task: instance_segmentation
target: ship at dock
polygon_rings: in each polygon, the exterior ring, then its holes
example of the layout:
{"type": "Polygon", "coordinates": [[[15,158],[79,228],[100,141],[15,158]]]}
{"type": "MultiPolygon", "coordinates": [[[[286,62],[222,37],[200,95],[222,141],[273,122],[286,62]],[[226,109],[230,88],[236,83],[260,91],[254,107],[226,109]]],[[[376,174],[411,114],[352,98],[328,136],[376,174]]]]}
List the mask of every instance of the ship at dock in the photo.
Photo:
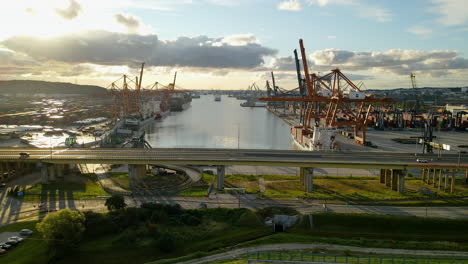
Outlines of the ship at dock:
{"type": "Polygon", "coordinates": [[[167,115],[170,111],[181,111],[187,108],[191,101],[191,96],[189,91],[185,91],[174,90],[177,73],[175,73],[173,82],[166,86],[162,85],[157,82],[144,88],[141,87],[143,76],[144,62],[141,68],[140,76],[132,79],[125,75],[117,81],[111,84],[111,90],[114,100],[113,118],[116,130],[117,137],[122,140],[116,140],[120,142],[127,137],[140,137],[147,126],[151,124],[156,120],[160,119],[167,115]]]}

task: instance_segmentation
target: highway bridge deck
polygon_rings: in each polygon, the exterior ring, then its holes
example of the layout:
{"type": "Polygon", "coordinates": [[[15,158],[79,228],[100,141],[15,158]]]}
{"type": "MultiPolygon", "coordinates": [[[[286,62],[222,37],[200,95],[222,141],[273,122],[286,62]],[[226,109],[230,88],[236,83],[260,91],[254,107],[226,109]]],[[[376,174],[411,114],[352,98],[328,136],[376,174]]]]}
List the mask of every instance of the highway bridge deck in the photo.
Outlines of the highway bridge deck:
{"type": "Polygon", "coordinates": [[[433,154],[419,154],[404,152],[314,152],[283,150],[205,149],[144,149],[114,148],[110,149],[100,148],[63,148],[55,149],[19,148],[0,148],[0,162],[37,162],[63,164],[161,164],[188,165],[243,165],[266,166],[299,167],[346,168],[377,168],[386,169],[422,168],[426,167],[446,169],[468,169],[468,157],[467,153],[437,155],[433,154]],[[20,157],[19,152],[26,152],[30,154],[28,158],[20,157]],[[417,162],[417,158],[428,162],[417,162]]]}

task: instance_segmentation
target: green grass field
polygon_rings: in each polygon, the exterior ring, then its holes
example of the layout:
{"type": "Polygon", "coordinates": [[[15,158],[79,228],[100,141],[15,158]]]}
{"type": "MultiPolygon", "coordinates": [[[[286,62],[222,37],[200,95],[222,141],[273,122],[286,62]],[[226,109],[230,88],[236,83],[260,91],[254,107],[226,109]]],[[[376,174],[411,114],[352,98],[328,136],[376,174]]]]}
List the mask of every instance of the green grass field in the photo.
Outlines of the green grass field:
{"type": "Polygon", "coordinates": [[[428,199],[441,200],[429,203],[434,205],[441,204],[465,205],[468,204],[468,200],[464,199],[456,199],[452,201],[443,201],[443,199],[462,198],[468,196],[468,184],[462,179],[457,179],[455,193],[451,194],[438,190],[432,186],[425,184],[419,179],[408,177],[405,184],[406,192],[403,194],[393,191],[378,182],[378,177],[354,177],[350,176],[346,177],[336,176],[317,176],[314,180],[314,190],[311,194],[305,192],[297,176],[291,175],[263,175],[265,183],[265,193],[261,194],[257,175],[227,175],[225,179],[228,185],[243,188],[249,193],[259,194],[260,197],[289,199],[297,197],[324,200],[356,201],[361,202],[386,201],[391,201],[396,203],[405,204],[399,201],[415,200],[413,202],[409,201],[410,204],[428,204],[419,200],[428,199]],[[422,188],[427,188],[431,190],[434,195],[430,196],[417,192],[422,188]]]}
{"type": "Polygon", "coordinates": [[[116,182],[120,185],[125,188],[125,187],[129,187],[129,180],[128,173],[112,172],[111,172],[107,174],[116,182]]]}
{"type": "Polygon", "coordinates": [[[38,184],[31,186],[25,188],[25,195],[18,198],[24,201],[39,202],[43,200],[63,200],[94,199],[98,196],[109,195],[101,186],[96,179],[94,174],[83,175],[82,181],[78,182],[61,182],[46,184],[38,184]]]}
{"type": "Polygon", "coordinates": [[[192,186],[192,187],[182,190],[180,192],[173,194],[175,195],[189,197],[202,197],[208,194],[208,189],[211,183],[212,183],[215,176],[210,174],[204,173],[202,173],[202,180],[197,184],[192,186]]]}

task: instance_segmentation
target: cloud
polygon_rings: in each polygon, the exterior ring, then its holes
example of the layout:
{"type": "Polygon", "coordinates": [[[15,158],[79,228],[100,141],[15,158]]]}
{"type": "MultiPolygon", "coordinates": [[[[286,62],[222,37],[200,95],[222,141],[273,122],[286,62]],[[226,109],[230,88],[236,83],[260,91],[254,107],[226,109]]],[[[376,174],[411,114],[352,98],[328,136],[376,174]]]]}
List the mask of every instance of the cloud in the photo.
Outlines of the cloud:
{"type": "Polygon", "coordinates": [[[332,49],[326,49],[314,52],[310,56],[311,62],[313,70],[328,70],[337,67],[341,68],[346,71],[361,71],[365,70],[377,72],[389,72],[401,75],[405,75],[415,71],[423,71],[428,73],[432,72],[440,74],[441,71],[468,69],[468,60],[459,56],[459,52],[446,50],[434,50],[430,51],[393,49],[382,52],[360,52],[332,49]]]}
{"type": "Polygon", "coordinates": [[[433,32],[431,28],[428,28],[420,26],[414,26],[412,27],[407,29],[407,31],[414,34],[423,36],[427,36],[431,34],[433,32]]]}
{"type": "Polygon", "coordinates": [[[43,38],[28,36],[15,36],[0,43],[12,51],[23,53],[39,61],[53,61],[71,63],[90,63],[102,65],[128,65],[133,67],[144,61],[149,66],[171,66],[213,68],[229,68],[248,69],[256,67],[264,63],[263,57],[275,55],[277,51],[260,45],[254,37],[210,38],[206,36],[190,37],[180,37],[175,40],[159,40],[157,35],[147,35],[143,36],[102,31],[86,31],[77,33],[48,38],[43,38]],[[238,42],[233,45],[222,41],[232,39],[236,40],[243,39],[244,43],[238,42]]]}
{"type": "Polygon", "coordinates": [[[79,12],[81,12],[82,9],[79,3],[74,0],[69,0],[69,4],[68,8],[64,9],[62,9],[56,8],[55,10],[57,14],[68,20],[71,20],[78,16],[79,12]]]}
{"type": "Polygon", "coordinates": [[[392,20],[392,16],[390,11],[384,8],[368,6],[363,5],[359,5],[356,9],[358,16],[375,20],[379,22],[389,22],[392,20]]]}
{"type": "Polygon", "coordinates": [[[115,14],[114,16],[117,22],[123,25],[127,28],[127,32],[133,34],[137,33],[140,26],[140,21],[135,17],[131,15],[128,15],[126,16],[122,14],[115,14]]]}
{"type": "Polygon", "coordinates": [[[352,8],[354,13],[358,16],[364,18],[368,18],[380,22],[388,22],[392,20],[392,16],[391,12],[387,9],[375,6],[370,5],[362,2],[358,0],[307,0],[308,5],[315,5],[320,7],[324,7],[328,5],[342,5],[347,6],[352,8]]]}
{"type": "Polygon", "coordinates": [[[439,14],[438,22],[442,23],[442,24],[451,26],[454,25],[463,25],[468,23],[468,6],[465,0],[431,0],[433,6],[429,10],[434,13],[439,14]]]}
{"type": "Polygon", "coordinates": [[[301,4],[299,1],[300,0],[285,0],[277,5],[277,8],[280,10],[293,11],[299,11],[302,9],[301,4]]]}
{"type": "Polygon", "coordinates": [[[236,34],[238,35],[233,35],[225,37],[222,39],[222,43],[225,43],[232,46],[244,46],[250,44],[260,44],[260,43],[256,37],[252,34],[236,34]]]}

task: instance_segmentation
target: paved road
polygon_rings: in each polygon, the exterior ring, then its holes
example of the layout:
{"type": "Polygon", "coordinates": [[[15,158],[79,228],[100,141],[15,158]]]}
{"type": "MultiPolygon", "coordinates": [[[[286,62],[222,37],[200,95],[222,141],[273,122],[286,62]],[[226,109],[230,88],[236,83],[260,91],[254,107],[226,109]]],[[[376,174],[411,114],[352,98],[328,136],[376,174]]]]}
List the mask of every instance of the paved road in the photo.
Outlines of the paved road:
{"type": "Polygon", "coordinates": [[[349,168],[396,168],[425,167],[454,168],[468,168],[468,154],[447,154],[439,157],[435,154],[428,154],[417,157],[427,161],[427,163],[417,163],[414,153],[400,152],[313,152],[282,150],[237,150],[215,149],[128,149],[124,148],[118,149],[56,149],[52,150],[38,149],[10,149],[0,149],[0,161],[15,161],[22,160],[26,162],[67,163],[110,164],[135,164],[212,165],[254,165],[275,166],[336,168],[340,167],[349,168]],[[28,152],[32,155],[28,158],[20,159],[19,152],[28,152]]]}
{"type": "MultiPolygon", "coordinates": [[[[257,199],[252,195],[241,196],[240,202],[236,195],[219,194],[200,198],[165,196],[142,196],[126,197],[126,202],[130,207],[139,206],[143,203],[150,202],[173,204],[178,203],[184,208],[193,209],[198,208],[201,203],[205,203],[208,208],[215,208],[219,207],[228,208],[236,208],[240,207],[252,209],[256,209],[273,206],[286,206],[294,208],[303,214],[307,213],[328,211],[329,212],[365,213],[378,214],[401,215],[426,217],[461,218],[468,219],[468,207],[414,207],[392,206],[349,205],[341,204],[327,204],[324,208],[324,204],[320,202],[297,200],[265,200],[257,199]]],[[[3,191],[0,195],[0,225],[13,223],[23,218],[35,215],[39,212],[38,203],[22,202],[14,198],[7,196],[3,191]]],[[[89,210],[101,212],[107,211],[105,204],[105,196],[103,199],[91,200],[44,200],[46,209],[55,210],[69,208],[82,211],[89,210]]]]}

